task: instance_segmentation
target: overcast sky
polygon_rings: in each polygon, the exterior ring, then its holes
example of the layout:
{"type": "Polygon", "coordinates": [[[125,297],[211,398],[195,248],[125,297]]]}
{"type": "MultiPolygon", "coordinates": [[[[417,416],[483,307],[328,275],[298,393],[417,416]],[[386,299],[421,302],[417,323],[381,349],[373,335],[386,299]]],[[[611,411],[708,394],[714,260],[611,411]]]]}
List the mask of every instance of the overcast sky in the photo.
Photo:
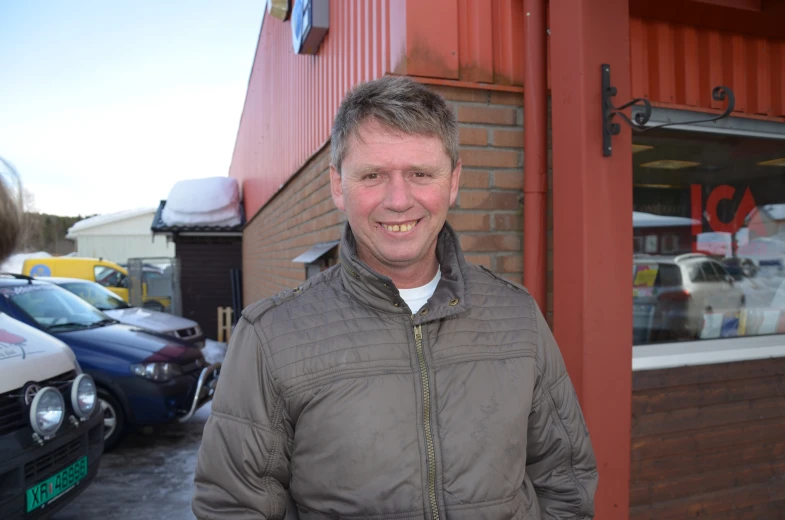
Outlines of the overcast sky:
{"type": "Polygon", "coordinates": [[[157,205],[177,180],[227,175],[265,5],[265,0],[157,0],[0,0],[0,155],[15,166],[26,189],[33,194],[36,210],[61,215],[82,215],[157,205]]]}

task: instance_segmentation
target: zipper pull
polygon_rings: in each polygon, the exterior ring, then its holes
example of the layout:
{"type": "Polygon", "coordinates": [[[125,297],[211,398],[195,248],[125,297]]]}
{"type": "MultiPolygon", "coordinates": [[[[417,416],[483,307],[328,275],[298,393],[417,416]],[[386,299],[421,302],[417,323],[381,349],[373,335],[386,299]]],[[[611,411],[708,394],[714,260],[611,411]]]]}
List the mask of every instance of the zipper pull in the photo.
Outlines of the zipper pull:
{"type": "Polygon", "coordinates": [[[416,325],[414,331],[415,339],[418,340],[422,340],[422,326],[420,325],[416,325]]]}

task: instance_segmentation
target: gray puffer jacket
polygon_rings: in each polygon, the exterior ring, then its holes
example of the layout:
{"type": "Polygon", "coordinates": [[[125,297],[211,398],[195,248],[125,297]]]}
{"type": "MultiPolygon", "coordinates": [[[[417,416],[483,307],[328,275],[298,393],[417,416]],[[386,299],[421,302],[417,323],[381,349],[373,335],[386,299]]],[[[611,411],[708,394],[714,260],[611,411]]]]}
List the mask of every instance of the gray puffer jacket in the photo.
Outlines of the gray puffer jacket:
{"type": "Polygon", "coordinates": [[[341,247],[342,263],[308,280],[301,287],[264,300],[246,309],[232,337],[199,454],[192,511],[203,520],[300,519],[567,519],[593,518],[593,499],[598,477],[590,438],[561,354],[536,304],[526,290],[464,260],[455,232],[446,224],[436,248],[443,276],[427,305],[413,316],[390,279],[374,273],[356,257],[355,241],[348,226],[341,247]]]}

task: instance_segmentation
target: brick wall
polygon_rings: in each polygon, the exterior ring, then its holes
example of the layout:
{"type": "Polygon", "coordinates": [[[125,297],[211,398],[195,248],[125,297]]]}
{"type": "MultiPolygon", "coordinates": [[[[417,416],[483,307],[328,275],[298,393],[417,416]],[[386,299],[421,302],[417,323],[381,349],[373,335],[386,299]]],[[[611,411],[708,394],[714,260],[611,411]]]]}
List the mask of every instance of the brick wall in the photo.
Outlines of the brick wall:
{"type": "MultiPolygon", "coordinates": [[[[461,187],[456,206],[451,209],[448,220],[460,234],[462,246],[470,262],[484,265],[513,281],[522,283],[523,272],[522,245],[523,133],[523,94],[438,86],[433,88],[443,94],[455,111],[460,124],[461,155],[463,163],[461,187]]],[[[344,220],[342,214],[335,209],[329,192],[329,146],[318,153],[260,212],[246,227],[243,244],[244,274],[244,297],[246,305],[286,288],[296,286],[305,279],[303,264],[294,264],[290,261],[316,243],[339,239],[344,220]]],[[[551,278],[549,274],[549,294],[551,290],[551,278]]],[[[549,258],[549,273],[553,263],[549,258]]]]}
{"type": "Polygon", "coordinates": [[[445,87],[435,87],[453,106],[459,122],[462,165],[461,191],[455,206],[451,211],[448,220],[460,234],[462,247],[469,262],[481,264],[515,282],[522,283],[523,266],[522,251],[522,230],[523,220],[522,201],[523,179],[523,94],[515,93],[445,87]]]}
{"type": "Polygon", "coordinates": [[[297,286],[305,280],[305,264],[293,263],[293,259],[315,244],[339,239],[344,221],[343,214],[336,209],[331,197],[329,182],[329,145],[317,153],[246,226],[243,237],[243,296],[245,306],[272,295],[283,289],[297,286]]]}

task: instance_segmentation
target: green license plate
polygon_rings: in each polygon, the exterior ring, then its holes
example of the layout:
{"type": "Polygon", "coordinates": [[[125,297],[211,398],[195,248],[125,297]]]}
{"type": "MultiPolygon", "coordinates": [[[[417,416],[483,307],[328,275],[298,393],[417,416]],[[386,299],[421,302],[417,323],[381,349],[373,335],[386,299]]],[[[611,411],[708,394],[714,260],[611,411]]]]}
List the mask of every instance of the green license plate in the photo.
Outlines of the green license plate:
{"type": "Polygon", "coordinates": [[[46,506],[74,488],[88,473],[88,463],[86,456],[61,471],[27,490],[27,513],[46,506]]]}

